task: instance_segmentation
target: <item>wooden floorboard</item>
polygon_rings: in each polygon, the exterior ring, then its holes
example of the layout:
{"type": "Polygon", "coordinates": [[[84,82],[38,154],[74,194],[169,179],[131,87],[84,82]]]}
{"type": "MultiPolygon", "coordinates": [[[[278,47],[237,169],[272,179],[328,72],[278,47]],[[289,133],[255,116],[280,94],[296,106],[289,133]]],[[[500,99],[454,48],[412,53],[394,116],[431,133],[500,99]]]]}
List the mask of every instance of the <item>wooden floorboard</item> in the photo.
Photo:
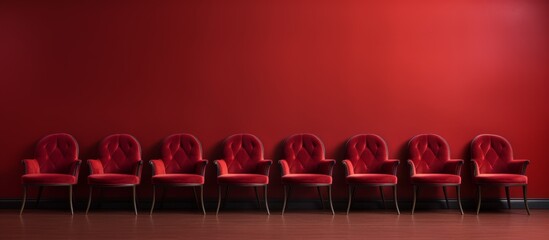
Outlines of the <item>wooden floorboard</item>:
{"type": "Polygon", "coordinates": [[[398,216],[392,211],[356,211],[347,216],[342,211],[333,216],[327,211],[289,211],[282,217],[279,211],[268,216],[263,211],[226,211],[217,216],[210,211],[205,217],[198,212],[169,210],[159,211],[152,216],[145,212],[141,212],[137,217],[130,211],[109,211],[103,210],[92,212],[88,215],[79,212],[72,216],[67,211],[29,209],[21,216],[14,210],[0,210],[0,239],[175,239],[282,239],[497,239],[549,239],[549,210],[533,210],[531,217],[522,209],[480,213],[479,217],[468,211],[463,217],[455,209],[447,210],[430,210],[418,211],[413,217],[408,211],[398,216]]]}

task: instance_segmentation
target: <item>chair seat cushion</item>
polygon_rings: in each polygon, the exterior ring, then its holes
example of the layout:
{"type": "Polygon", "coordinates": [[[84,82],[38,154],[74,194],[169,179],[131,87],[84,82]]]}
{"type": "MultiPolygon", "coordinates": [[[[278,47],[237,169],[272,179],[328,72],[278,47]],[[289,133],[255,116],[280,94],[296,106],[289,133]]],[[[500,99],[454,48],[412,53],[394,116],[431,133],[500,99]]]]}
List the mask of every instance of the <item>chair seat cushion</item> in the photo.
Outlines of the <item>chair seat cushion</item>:
{"type": "Polygon", "coordinates": [[[93,174],[88,176],[88,184],[97,185],[118,185],[135,184],[139,184],[140,180],[138,176],[134,175],[126,174],[119,174],[107,173],[105,174],[93,174]]]}
{"type": "Polygon", "coordinates": [[[461,182],[461,178],[459,175],[449,174],[440,174],[430,173],[428,174],[416,174],[411,177],[411,180],[412,184],[460,184],[461,182]]]}
{"type": "Polygon", "coordinates": [[[282,182],[285,184],[331,184],[332,182],[332,178],[330,175],[320,174],[288,174],[283,176],[282,177],[282,182]]]}
{"type": "Polygon", "coordinates": [[[204,184],[204,177],[200,175],[194,174],[161,174],[159,175],[154,175],[152,178],[152,183],[155,184],[204,184]]]}
{"type": "Polygon", "coordinates": [[[528,177],[524,175],[514,174],[478,174],[474,179],[476,183],[483,184],[527,184],[528,182],[528,177]]]}
{"type": "Polygon", "coordinates": [[[75,176],[68,174],[64,174],[44,173],[40,173],[36,174],[26,174],[22,176],[22,183],[25,184],[39,184],[37,185],[44,184],[76,184],[77,180],[75,176]]]}
{"type": "Polygon", "coordinates": [[[347,184],[348,183],[355,184],[397,184],[397,177],[393,175],[389,174],[353,174],[346,177],[347,184]]]}
{"type": "Polygon", "coordinates": [[[231,184],[268,184],[269,180],[269,179],[267,175],[257,174],[224,174],[219,176],[218,175],[217,181],[218,179],[218,183],[231,184]]]}

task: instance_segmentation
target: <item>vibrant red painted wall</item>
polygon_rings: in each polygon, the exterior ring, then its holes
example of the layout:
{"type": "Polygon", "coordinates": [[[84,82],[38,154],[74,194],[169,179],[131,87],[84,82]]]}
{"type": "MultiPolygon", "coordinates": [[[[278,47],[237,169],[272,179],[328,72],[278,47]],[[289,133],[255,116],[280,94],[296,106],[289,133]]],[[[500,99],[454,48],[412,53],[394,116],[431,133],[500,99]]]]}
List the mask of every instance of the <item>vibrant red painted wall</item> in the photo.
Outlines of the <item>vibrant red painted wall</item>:
{"type": "MultiPolygon", "coordinates": [[[[450,144],[452,157],[469,159],[469,141],[479,133],[495,133],[507,137],[513,145],[516,157],[529,159],[530,194],[531,198],[549,198],[547,185],[549,129],[549,1],[427,1],[423,0],[379,1],[277,1],[1,1],[0,8],[0,123],[0,199],[20,198],[21,159],[32,157],[35,142],[48,133],[65,132],[73,134],[79,141],[82,159],[95,158],[98,141],[110,133],[131,133],[141,141],[145,161],[160,156],[159,145],[162,138],[172,133],[185,132],[195,134],[203,143],[206,159],[221,158],[220,143],[228,135],[240,132],[254,133],[263,141],[267,157],[277,160],[281,157],[281,142],[290,134],[302,132],[315,133],[325,141],[328,157],[342,160],[345,139],[358,133],[376,133],[385,138],[392,158],[406,159],[405,144],[414,134],[437,133],[445,137],[450,144]]],[[[399,168],[401,197],[405,199],[411,195],[407,168],[404,160],[399,168]]],[[[346,198],[342,167],[338,164],[335,171],[336,199],[346,198]]],[[[281,198],[278,164],[273,166],[270,198],[281,198]]],[[[209,198],[216,196],[215,167],[208,165],[207,189],[209,198]]],[[[470,163],[464,167],[464,197],[473,197],[473,190],[470,179],[470,163]]],[[[140,189],[143,198],[150,197],[150,169],[148,164],[144,170],[144,184],[140,189]]],[[[83,167],[79,197],[85,196],[87,168],[83,167]]],[[[241,198],[252,192],[239,189],[241,198]]]]}

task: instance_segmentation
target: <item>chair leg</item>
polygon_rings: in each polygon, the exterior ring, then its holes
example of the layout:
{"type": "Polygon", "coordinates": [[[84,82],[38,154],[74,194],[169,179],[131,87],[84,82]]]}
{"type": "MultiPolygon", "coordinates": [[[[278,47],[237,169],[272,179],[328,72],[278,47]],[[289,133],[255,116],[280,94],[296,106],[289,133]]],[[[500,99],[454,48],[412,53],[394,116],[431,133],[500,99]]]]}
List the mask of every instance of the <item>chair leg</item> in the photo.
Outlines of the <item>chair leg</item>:
{"type": "Polygon", "coordinates": [[[138,215],[137,209],[136,194],[136,186],[134,186],[136,185],[132,186],[133,194],[133,203],[135,215],[138,215]]]}
{"type": "Polygon", "coordinates": [[[419,192],[419,187],[417,185],[413,185],[413,201],[412,210],[411,214],[413,215],[415,210],[417,198],[417,196],[419,192]]]}
{"type": "Polygon", "coordinates": [[[22,215],[26,202],[27,198],[27,186],[25,185],[23,185],[23,198],[22,205],[20,211],[20,215],[22,215]]]}
{"type": "Polygon", "coordinates": [[[89,191],[89,195],[88,204],[86,210],[86,215],[88,214],[91,204],[92,199],[93,187],[94,186],[90,186],[89,191]]]}
{"type": "Polygon", "coordinates": [[[481,204],[481,187],[479,184],[477,187],[477,194],[478,198],[477,207],[476,214],[478,215],[480,210],[481,204]]]}
{"type": "Polygon", "coordinates": [[[267,187],[269,186],[265,185],[264,186],[264,197],[265,205],[268,215],[270,215],[270,212],[268,204],[268,196],[267,187]]]}
{"type": "Polygon", "coordinates": [[[43,190],[43,186],[39,186],[37,198],[36,203],[36,207],[38,207],[39,203],[40,202],[43,190]]]}
{"type": "Polygon", "coordinates": [[[528,206],[527,195],[527,185],[523,185],[523,195],[525,207],[527,211],[528,215],[530,215],[530,211],[528,206]]]}
{"type": "Polygon", "coordinates": [[[325,207],[321,191],[320,187],[317,187],[317,190],[319,197],[321,203],[322,209],[325,209],[325,207]]]}
{"type": "Polygon", "coordinates": [[[151,216],[152,214],[155,206],[156,200],[156,187],[155,185],[151,186],[153,187],[153,197],[150,213],[151,216]]]}
{"type": "Polygon", "coordinates": [[[511,209],[510,194],[509,187],[507,186],[506,185],[505,190],[506,196],[508,208],[511,209]]]}
{"type": "Polygon", "coordinates": [[[461,215],[465,215],[464,214],[461,202],[460,187],[460,185],[457,185],[456,188],[456,192],[458,204],[460,211],[461,215]]]}
{"type": "Polygon", "coordinates": [[[203,185],[201,185],[200,188],[200,195],[201,207],[204,215],[206,215],[206,212],[204,204],[203,188],[203,185]]]}
{"type": "Polygon", "coordinates": [[[218,203],[216,213],[217,216],[219,213],[219,212],[221,205],[222,188],[222,187],[220,184],[218,187],[218,203]]]}
{"type": "Polygon", "coordinates": [[[333,207],[332,198],[332,186],[330,186],[332,185],[328,186],[328,192],[329,198],[329,202],[332,214],[333,215],[335,215],[335,212],[333,207]]]}
{"type": "Polygon", "coordinates": [[[258,206],[259,210],[261,207],[259,195],[257,189],[257,187],[254,187],[255,195],[256,195],[256,199],[258,206]]]}
{"type": "Polygon", "coordinates": [[[396,209],[398,215],[400,215],[400,211],[398,206],[397,195],[397,185],[393,185],[393,191],[394,201],[396,209]]]}
{"type": "Polygon", "coordinates": [[[446,204],[446,208],[449,209],[449,203],[447,195],[447,191],[446,186],[441,187],[443,188],[443,191],[445,199],[446,204]]]}
{"type": "Polygon", "coordinates": [[[386,209],[386,204],[384,195],[383,188],[382,186],[379,186],[379,189],[383,205],[383,208],[386,209]]]}
{"type": "Polygon", "coordinates": [[[349,187],[348,194],[349,192],[348,200],[347,213],[346,213],[348,216],[351,207],[353,195],[354,195],[355,187],[356,186],[349,185],[349,187]]]}
{"type": "Polygon", "coordinates": [[[69,201],[71,213],[71,215],[74,215],[73,204],[73,185],[69,185],[69,201]]]}
{"type": "Polygon", "coordinates": [[[289,194],[291,189],[289,185],[284,185],[284,200],[283,205],[282,212],[281,216],[282,214],[283,216],[286,209],[287,205],[288,197],[289,194]]]}
{"type": "Polygon", "coordinates": [[[194,186],[192,187],[195,200],[195,202],[198,208],[200,208],[200,205],[197,193],[196,191],[196,187],[194,186]]]}

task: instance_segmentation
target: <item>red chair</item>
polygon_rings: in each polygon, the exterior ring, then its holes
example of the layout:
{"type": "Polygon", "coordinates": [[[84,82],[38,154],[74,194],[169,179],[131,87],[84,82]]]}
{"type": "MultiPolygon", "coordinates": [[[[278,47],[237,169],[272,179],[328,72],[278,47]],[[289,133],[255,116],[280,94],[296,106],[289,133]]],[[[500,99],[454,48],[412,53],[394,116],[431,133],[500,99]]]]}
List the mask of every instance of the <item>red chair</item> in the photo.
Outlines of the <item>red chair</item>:
{"type": "Polygon", "coordinates": [[[397,199],[397,168],[399,164],[399,160],[393,159],[389,160],[387,146],[384,140],[377,135],[371,134],[363,134],[354,136],[348,140],[346,145],[347,153],[347,158],[342,162],[345,167],[346,173],[346,180],[349,186],[349,197],[347,211],[347,215],[349,213],[356,188],[360,186],[373,187],[379,187],[379,189],[384,206],[385,206],[385,200],[383,190],[383,186],[392,186],[395,205],[398,214],[400,214],[397,199]]]}
{"type": "Polygon", "coordinates": [[[73,207],[73,185],[77,185],[79,171],[81,160],[78,159],[78,144],[74,137],[65,133],[58,133],[49,135],[41,139],[36,146],[35,155],[35,159],[25,159],[21,162],[24,166],[24,174],[22,177],[22,182],[24,193],[20,214],[22,214],[25,207],[27,196],[27,188],[30,186],[39,186],[37,201],[38,206],[44,186],[69,186],[69,199],[71,214],[74,214],[73,207]]]}
{"type": "Polygon", "coordinates": [[[222,187],[226,187],[225,192],[224,202],[227,201],[229,186],[254,187],[257,201],[260,207],[259,195],[257,191],[257,187],[264,187],[264,200],[267,213],[270,215],[267,198],[267,186],[269,182],[269,171],[272,161],[264,159],[264,150],[263,145],[257,137],[251,134],[236,134],[227,138],[224,142],[224,158],[215,161],[218,175],[217,180],[219,185],[218,190],[218,204],[216,214],[218,214],[221,206],[222,187]]]}
{"type": "Polygon", "coordinates": [[[522,186],[524,202],[528,215],[530,215],[527,199],[527,192],[528,178],[525,174],[529,160],[519,159],[514,159],[511,145],[506,139],[498,135],[482,134],[474,138],[471,144],[472,160],[474,179],[475,184],[477,185],[478,195],[477,214],[479,214],[481,203],[481,187],[486,186],[505,187],[507,201],[509,209],[511,207],[509,191],[509,187],[514,186],[522,186]]]}
{"type": "Polygon", "coordinates": [[[324,145],[318,137],[312,134],[297,134],[291,136],[285,141],[284,152],[285,159],[279,161],[282,171],[282,182],[284,186],[284,201],[282,213],[283,215],[287,205],[288,195],[290,194],[292,186],[312,187],[316,187],[323,207],[324,209],[324,203],[320,189],[320,187],[328,187],[329,202],[332,214],[335,214],[333,207],[331,193],[332,177],[332,173],[335,160],[331,159],[325,159],[325,150],[324,145]]]}
{"type": "Polygon", "coordinates": [[[133,202],[135,214],[137,215],[136,190],[136,186],[139,185],[142,170],[141,149],[139,142],[132,136],[128,134],[113,134],[103,139],[99,146],[99,159],[90,159],[87,161],[90,169],[90,174],[88,177],[88,183],[90,186],[89,199],[86,211],[87,215],[91,205],[93,189],[97,187],[99,188],[106,187],[132,187],[133,193],[133,202]]]}
{"type": "Polygon", "coordinates": [[[446,202],[447,209],[449,206],[446,189],[447,186],[456,186],[457,199],[460,211],[463,216],[463,211],[460,198],[460,189],[461,179],[460,174],[463,163],[463,159],[450,159],[449,145],[442,137],[434,134],[421,134],[414,137],[410,140],[408,145],[409,151],[409,158],[408,163],[410,167],[411,182],[414,189],[414,194],[412,210],[412,215],[415,211],[416,201],[420,186],[442,186],[446,202]]]}
{"type": "Polygon", "coordinates": [[[162,146],[162,159],[156,159],[149,162],[151,164],[153,172],[152,180],[153,190],[153,200],[150,212],[152,216],[156,200],[156,186],[160,186],[164,188],[164,193],[166,187],[192,187],[197,203],[202,209],[204,216],[206,212],[204,207],[203,194],[204,177],[206,166],[208,161],[202,159],[202,149],[201,144],[195,136],[188,134],[174,134],[164,139],[162,146]],[[196,187],[200,188],[200,204],[198,204],[198,198],[196,194],[196,187]]]}

